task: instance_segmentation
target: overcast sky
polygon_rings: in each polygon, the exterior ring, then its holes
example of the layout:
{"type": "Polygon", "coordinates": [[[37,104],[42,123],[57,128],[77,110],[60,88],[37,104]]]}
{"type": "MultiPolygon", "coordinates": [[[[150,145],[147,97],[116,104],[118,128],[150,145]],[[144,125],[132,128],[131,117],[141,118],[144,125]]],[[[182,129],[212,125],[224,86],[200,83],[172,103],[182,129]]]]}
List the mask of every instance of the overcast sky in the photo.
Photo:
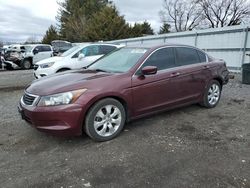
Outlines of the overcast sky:
{"type": "MultiPolygon", "coordinates": [[[[55,17],[57,14],[58,7],[57,0],[0,0],[0,40],[6,42],[8,41],[13,42],[20,42],[25,41],[29,37],[35,37],[40,40],[48,28],[51,24],[56,24],[56,20],[55,17]]],[[[142,22],[146,20],[150,22],[155,31],[159,31],[160,23],[159,12],[162,6],[162,0],[147,1],[145,0],[113,0],[119,11],[121,15],[124,15],[126,20],[130,23],[138,22],[142,22]]]]}

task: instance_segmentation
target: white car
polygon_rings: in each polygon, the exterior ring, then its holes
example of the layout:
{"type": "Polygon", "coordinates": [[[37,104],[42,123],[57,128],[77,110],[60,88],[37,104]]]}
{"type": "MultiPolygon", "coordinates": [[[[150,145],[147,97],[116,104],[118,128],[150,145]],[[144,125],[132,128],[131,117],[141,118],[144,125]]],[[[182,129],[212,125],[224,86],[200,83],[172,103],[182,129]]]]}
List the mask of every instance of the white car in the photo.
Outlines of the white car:
{"type": "Polygon", "coordinates": [[[44,44],[38,44],[36,45],[24,45],[25,49],[25,53],[23,55],[23,59],[21,63],[21,67],[24,69],[29,69],[36,63],[42,60],[49,58],[53,56],[53,51],[52,46],[44,44]]]}
{"type": "Polygon", "coordinates": [[[54,57],[40,61],[34,65],[34,75],[37,79],[46,76],[60,72],[68,70],[79,69],[87,66],[94,62],[94,61],[116,49],[119,48],[123,47],[123,45],[119,45],[107,44],[101,43],[103,44],[87,44],[75,46],[70,49],[62,54],[61,56],[54,57]]]}

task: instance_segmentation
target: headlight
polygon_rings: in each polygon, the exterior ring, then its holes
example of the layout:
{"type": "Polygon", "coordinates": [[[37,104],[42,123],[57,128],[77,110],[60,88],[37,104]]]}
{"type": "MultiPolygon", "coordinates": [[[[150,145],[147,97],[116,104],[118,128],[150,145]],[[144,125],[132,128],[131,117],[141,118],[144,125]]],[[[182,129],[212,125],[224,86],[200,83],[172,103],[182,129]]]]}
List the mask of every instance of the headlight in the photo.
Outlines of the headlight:
{"type": "Polygon", "coordinates": [[[40,64],[39,66],[42,68],[48,68],[52,66],[54,66],[52,65],[56,62],[50,62],[48,63],[40,64]]]}
{"type": "Polygon", "coordinates": [[[39,100],[38,106],[48,106],[65,105],[70,104],[76,101],[80,96],[81,95],[86,91],[88,90],[86,89],[81,89],[79,90],[78,90],[62,93],[46,96],[41,97],[40,102],[39,100]]]}

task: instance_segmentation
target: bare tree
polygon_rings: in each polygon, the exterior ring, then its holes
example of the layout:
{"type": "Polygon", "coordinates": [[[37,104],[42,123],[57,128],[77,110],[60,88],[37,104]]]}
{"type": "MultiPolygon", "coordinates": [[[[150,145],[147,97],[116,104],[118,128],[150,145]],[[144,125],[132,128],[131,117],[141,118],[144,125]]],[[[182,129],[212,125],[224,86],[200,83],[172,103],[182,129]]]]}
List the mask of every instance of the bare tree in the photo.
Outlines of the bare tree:
{"type": "Polygon", "coordinates": [[[177,32],[189,30],[191,30],[199,25],[200,21],[203,19],[202,12],[203,12],[199,5],[193,0],[164,0],[164,10],[160,12],[160,15],[163,22],[171,23],[177,32]]]}
{"type": "Polygon", "coordinates": [[[197,0],[197,4],[198,4],[202,7],[204,17],[208,26],[214,28],[228,26],[235,25],[239,25],[244,19],[248,17],[249,19],[250,11],[250,4],[248,0],[197,0]]]}

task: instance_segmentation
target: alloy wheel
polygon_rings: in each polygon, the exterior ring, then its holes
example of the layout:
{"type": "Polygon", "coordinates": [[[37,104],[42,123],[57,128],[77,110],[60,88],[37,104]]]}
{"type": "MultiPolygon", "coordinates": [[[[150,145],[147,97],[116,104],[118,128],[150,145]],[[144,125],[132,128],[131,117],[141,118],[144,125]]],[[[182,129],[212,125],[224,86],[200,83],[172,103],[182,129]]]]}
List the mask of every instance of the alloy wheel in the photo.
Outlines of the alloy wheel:
{"type": "Polygon", "coordinates": [[[97,134],[103,137],[107,137],[113,135],[119,128],[121,124],[122,120],[122,115],[120,109],[114,105],[107,105],[99,109],[94,118],[94,128],[97,134]]]}
{"type": "Polygon", "coordinates": [[[219,101],[220,95],[220,86],[214,83],[215,84],[212,84],[208,91],[208,102],[210,105],[214,105],[219,101]]]}

